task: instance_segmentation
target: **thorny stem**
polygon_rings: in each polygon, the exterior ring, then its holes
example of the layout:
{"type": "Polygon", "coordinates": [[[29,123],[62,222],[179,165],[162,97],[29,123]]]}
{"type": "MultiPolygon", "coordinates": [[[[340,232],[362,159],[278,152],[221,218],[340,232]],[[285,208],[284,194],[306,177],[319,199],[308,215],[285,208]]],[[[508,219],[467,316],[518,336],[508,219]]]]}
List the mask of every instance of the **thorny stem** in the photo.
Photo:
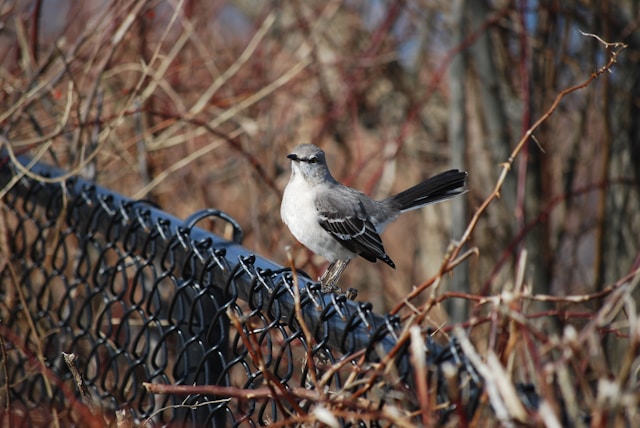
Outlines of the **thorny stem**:
{"type": "MultiPolygon", "coordinates": [[[[493,190],[474,213],[464,233],[453,249],[444,258],[439,271],[435,277],[428,280],[416,288],[390,312],[395,315],[406,305],[406,301],[411,301],[434,283],[438,284],[445,273],[449,272],[451,267],[455,262],[463,247],[470,239],[480,219],[493,201],[500,197],[500,193],[507,176],[510,171],[514,161],[525,145],[532,137],[534,133],[555,111],[564,97],[572,93],[585,88],[604,73],[610,70],[616,62],[618,56],[628,45],[619,42],[613,43],[605,42],[595,35],[582,33],[586,36],[594,37],[607,48],[612,49],[607,63],[595,71],[583,82],[563,90],[557,95],[554,101],[544,114],[526,131],[506,161],[501,164],[502,170],[493,190]]],[[[426,313],[433,306],[438,289],[437,285],[432,291],[432,297],[423,308],[426,313]]]]}

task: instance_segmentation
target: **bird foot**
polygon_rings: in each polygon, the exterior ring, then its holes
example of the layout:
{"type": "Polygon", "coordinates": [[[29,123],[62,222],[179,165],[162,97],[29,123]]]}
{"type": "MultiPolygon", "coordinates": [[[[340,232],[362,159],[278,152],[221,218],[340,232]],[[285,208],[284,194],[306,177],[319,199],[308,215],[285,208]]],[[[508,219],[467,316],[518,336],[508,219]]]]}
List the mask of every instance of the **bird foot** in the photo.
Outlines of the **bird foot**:
{"type": "Polygon", "coordinates": [[[319,279],[321,286],[321,292],[328,293],[345,294],[349,300],[354,300],[357,295],[357,290],[350,288],[345,292],[336,284],[349,263],[351,260],[337,260],[336,262],[332,262],[324,273],[319,279]]]}

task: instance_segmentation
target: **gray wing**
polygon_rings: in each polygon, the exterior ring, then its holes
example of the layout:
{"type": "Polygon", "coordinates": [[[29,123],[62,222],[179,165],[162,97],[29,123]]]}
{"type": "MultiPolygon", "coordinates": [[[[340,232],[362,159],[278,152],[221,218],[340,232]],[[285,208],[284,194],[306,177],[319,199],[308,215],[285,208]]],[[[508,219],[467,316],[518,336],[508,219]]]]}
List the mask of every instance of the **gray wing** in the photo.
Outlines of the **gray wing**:
{"type": "Polygon", "coordinates": [[[318,211],[318,221],[322,228],[349,250],[372,262],[380,259],[395,269],[395,265],[385,252],[382,241],[362,202],[359,198],[359,194],[339,191],[343,189],[333,189],[337,192],[325,192],[316,199],[316,207],[318,211]]]}

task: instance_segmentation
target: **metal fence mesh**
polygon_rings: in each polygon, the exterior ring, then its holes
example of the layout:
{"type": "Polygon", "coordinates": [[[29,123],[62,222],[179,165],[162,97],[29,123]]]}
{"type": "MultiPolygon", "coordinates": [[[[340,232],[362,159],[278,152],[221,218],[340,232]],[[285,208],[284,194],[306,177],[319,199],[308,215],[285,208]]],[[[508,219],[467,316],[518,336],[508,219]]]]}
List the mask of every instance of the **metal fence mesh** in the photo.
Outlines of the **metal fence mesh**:
{"type": "MultiPolygon", "coordinates": [[[[321,294],[317,285],[300,276],[300,311],[310,334],[306,334],[296,315],[293,272],[249,253],[239,245],[243,233],[234,221],[218,211],[203,211],[182,222],[145,203],[133,201],[78,178],[58,182],[26,177],[7,163],[0,172],[2,186],[10,189],[3,198],[4,248],[10,258],[1,270],[0,307],[6,375],[3,384],[10,393],[2,407],[11,411],[3,418],[19,426],[49,426],[55,416],[63,425],[81,424],[72,404],[79,393],[62,353],[77,353],[79,371],[103,416],[113,422],[116,409],[126,409],[137,419],[160,425],[178,422],[194,426],[256,426],[291,418],[312,403],[294,393],[296,389],[309,390],[324,376],[326,391],[342,391],[347,376],[366,376],[368,362],[376,362],[394,347],[400,326],[397,319],[374,314],[369,303],[357,303],[332,294],[321,294]],[[255,396],[150,394],[142,386],[143,382],[170,385],[210,385],[256,391],[255,396]],[[233,241],[227,241],[196,227],[206,217],[227,223],[233,229],[233,241]]],[[[465,412],[473,413],[478,392],[472,370],[453,344],[443,348],[428,340],[426,352],[443,418],[452,410],[439,372],[442,361],[454,363],[467,390],[465,412]]],[[[394,355],[394,369],[403,385],[381,385],[381,396],[369,398],[379,411],[394,397],[385,393],[398,388],[411,388],[410,364],[406,349],[394,355]]],[[[40,163],[31,169],[37,175],[55,178],[60,172],[40,163]]],[[[353,420],[340,419],[343,425],[354,424],[353,420]]]]}

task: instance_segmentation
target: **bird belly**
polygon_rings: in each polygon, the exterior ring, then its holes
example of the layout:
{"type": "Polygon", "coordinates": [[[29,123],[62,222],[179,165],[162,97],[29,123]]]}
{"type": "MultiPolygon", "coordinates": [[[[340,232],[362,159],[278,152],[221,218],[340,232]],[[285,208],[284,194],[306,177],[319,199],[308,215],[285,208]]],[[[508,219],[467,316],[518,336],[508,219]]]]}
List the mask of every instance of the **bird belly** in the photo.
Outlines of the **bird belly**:
{"type": "Polygon", "coordinates": [[[283,221],[297,240],[315,253],[322,256],[331,262],[353,258],[355,254],[347,249],[319,225],[317,218],[317,212],[315,204],[315,193],[312,188],[304,183],[300,186],[295,183],[289,183],[285,190],[282,201],[281,208],[281,216],[283,221]]]}

